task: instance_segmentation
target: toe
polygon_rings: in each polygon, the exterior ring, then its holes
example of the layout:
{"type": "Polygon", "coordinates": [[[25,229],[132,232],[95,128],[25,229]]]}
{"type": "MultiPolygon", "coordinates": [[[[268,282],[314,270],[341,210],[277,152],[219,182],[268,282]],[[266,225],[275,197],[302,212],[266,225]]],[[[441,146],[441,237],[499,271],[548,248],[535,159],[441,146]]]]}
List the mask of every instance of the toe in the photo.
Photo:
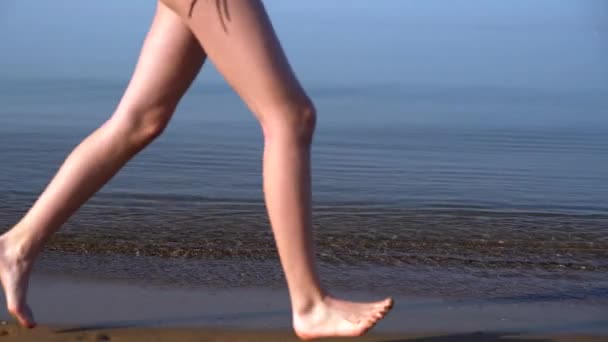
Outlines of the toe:
{"type": "Polygon", "coordinates": [[[383,306],[382,307],[382,312],[385,313],[392,309],[394,303],[392,299],[387,299],[387,301],[385,301],[383,306]]]}
{"type": "Polygon", "coordinates": [[[388,298],[384,300],[376,303],[374,306],[374,308],[385,308],[392,307],[392,299],[390,298],[388,298]]]}
{"type": "Polygon", "coordinates": [[[390,311],[390,307],[385,307],[378,311],[379,312],[384,316],[385,315],[390,311]]]}
{"type": "Polygon", "coordinates": [[[369,330],[374,327],[378,320],[372,317],[367,320],[366,321],[364,325],[365,327],[365,331],[369,330]]]}
{"type": "Polygon", "coordinates": [[[33,318],[33,316],[32,312],[29,307],[25,306],[26,307],[20,307],[10,308],[9,311],[11,315],[15,317],[21,326],[28,328],[32,328],[36,326],[36,324],[33,318]]]}

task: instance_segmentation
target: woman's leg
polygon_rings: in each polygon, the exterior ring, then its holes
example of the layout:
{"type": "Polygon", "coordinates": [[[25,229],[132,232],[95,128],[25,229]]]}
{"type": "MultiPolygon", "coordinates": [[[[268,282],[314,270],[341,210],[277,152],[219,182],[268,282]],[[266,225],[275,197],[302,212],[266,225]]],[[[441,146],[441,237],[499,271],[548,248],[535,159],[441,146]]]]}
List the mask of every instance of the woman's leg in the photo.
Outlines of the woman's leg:
{"type": "Polygon", "coordinates": [[[26,294],[30,269],[47,238],[60,227],[79,207],[115,175],[124,164],[162,132],[182,96],[198,73],[206,56],[189,29],[177,14],[160,5],[145,42],[135,71],[125,94],[112,117],[86,139],[71,153],[40,197],[20,222],[0,238],[0,275],[6,296],[8,310],[25,326],[31,327],[35,325],[31,312],[26,303],[26,294]]]}
{"type": "Polygon", "coordinates": [[[300,85],[290,67],[260,0],[219,0],[213,1],[179,0],[161,0],[185,20],[221,73],[243,99],[259,120],[263,130],[265,142],[263,168],[264,189],[267,208],[289,289],[292,305],[295,332],[302,338],[313,338],[327,336],[349,336],[362,334],[386,314],[392,304],[390,299],[373,303],[355,303],[334,299],[321,289],[315,266],[311,220],[310,148],[315,122],[315,112],[312,104],[300,85]]]}

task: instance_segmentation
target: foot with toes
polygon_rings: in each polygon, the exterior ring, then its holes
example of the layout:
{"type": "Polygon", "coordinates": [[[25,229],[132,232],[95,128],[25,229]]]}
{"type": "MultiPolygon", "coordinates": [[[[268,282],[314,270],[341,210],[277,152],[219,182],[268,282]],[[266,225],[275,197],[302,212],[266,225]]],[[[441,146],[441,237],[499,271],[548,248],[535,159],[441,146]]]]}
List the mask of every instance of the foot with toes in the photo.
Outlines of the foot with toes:
{"type": "Polygon", "coordinates": [[[4,289],[8,312],[17,319],[20,325],[29,328],[33,328],[36,324],[34,320],[32,312],[26,302],[26,298],[28,286],[29,276],[32,264],[31,260],[19,256],[14,244],[7,243],[6,235],[0,238],[0,280],[4,289]]]}
{"type": "Polygon", "coordinates": [[[302,339],[307,340],[328,337],[349,337],[360,336],[364,334],[386,315],[393,305],[393,300],[389,298],[382,301],[366,303],[361,303],[345,301],[330,297],[325,297],[322,301],[301,312],[294,313],[293,321],[295,333],[302,339]]]}

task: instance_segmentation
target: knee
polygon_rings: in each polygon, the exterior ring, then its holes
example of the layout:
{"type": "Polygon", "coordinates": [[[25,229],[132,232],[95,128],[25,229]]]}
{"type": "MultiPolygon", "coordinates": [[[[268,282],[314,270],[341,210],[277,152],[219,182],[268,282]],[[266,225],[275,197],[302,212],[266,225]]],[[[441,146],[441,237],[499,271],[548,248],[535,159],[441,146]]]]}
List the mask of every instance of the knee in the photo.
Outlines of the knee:
{"type": "Polygon", "coordinates": [[[316,124],[317,116],[315,107],[311,100],[307,98],[295,104],[281,105],[275,105],[259,114],[260,121],[263,131],[264,137],[266,142],[279,138],[294,139],[299,143],[310,145],[312,141],[316,124]]]}
{"type": "Polygon", "coordinates": [[[168,124],[170,118],[175,108],[157,107],[155,108],[130,108],[117,112],[112,119],[115,123],[119,133],[129,146],[137,150],[142,149],[162,134],[168,124]]]}

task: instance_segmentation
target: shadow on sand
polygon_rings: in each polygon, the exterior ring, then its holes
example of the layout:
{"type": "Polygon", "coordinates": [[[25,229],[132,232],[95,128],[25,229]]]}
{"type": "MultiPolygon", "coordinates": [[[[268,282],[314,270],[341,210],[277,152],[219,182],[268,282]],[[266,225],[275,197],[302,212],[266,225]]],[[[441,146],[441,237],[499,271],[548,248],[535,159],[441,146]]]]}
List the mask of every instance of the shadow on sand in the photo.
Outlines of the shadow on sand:
{"type": "Polygon", "coordinates": [[[475,333],[469,333],[435,336],[411,338],[397,339],[385,340],[382,342],[458,342],[531,342],[550,342],[554,340],[545,338],[531,338],[521,337],[520,334],[514,333],[488,332],[485,333],[477,332],[475,333]]]}

